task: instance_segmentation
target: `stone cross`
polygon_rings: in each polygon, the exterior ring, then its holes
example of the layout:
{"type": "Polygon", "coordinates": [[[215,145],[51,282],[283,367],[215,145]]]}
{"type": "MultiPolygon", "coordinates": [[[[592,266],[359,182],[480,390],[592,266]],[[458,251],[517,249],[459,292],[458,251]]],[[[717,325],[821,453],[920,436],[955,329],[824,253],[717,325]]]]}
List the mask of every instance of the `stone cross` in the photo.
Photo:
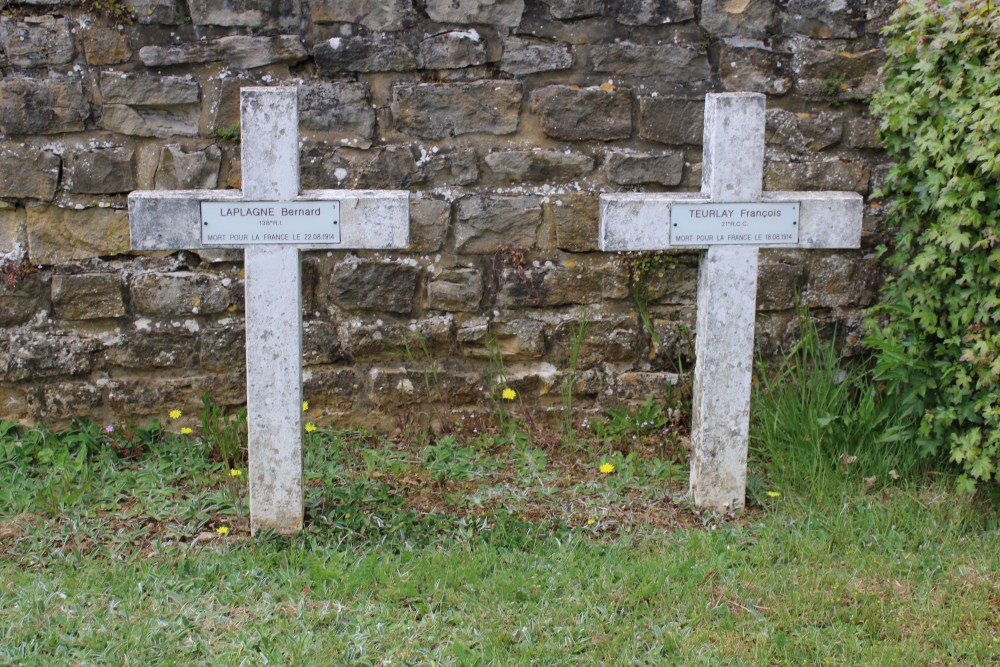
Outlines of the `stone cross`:
{"type": "Polygon", "coordinates": [[[244,248],[246,353],[250,505],[252,532],[268,528],[287,535],[303,528],[301,270],[300,251],[307,249],[404,249],[409,243],[409,199],[406,191],[299,190],[298,104],[296,87],[242,88],[241,93],[241,124],[242,190],[138,191],[129,195],[131,243],[134,250],[173,250],[218,247],[244,248]]]}
{"type": "Polygon", "coordinates": [[[633,251],[675,248],[702,248],[697,291],[696,360],[693,382],[690,494],[696,506],[718,512],[737,512],[744,507],[759,248],[859,248],[863,198],[852,192],[762,192],[765,120],[765,96],[752,93],[708,94],[705,107],[701,193],[613,194],[601,195],[600,248],[606,251],[633,251]]]}

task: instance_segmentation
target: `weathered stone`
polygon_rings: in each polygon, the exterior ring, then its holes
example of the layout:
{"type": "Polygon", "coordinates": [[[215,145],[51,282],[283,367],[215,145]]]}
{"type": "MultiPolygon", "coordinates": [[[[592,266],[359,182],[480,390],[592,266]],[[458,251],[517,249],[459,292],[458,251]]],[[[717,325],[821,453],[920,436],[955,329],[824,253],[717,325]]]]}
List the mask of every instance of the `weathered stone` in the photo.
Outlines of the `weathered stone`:
{"type": "Polygon", "coordinates": [[[429,185],[468,185],[476,182],[479,177],[478,156],[474,148],[460,149],[447,152],[433,152],[428,156],[421,158],[420,162],[425,162],[425,174],[429,185]]]}
{"type": "Polygon", "coordinates": [[[338,327],[335,323],[327,320],[303,320],[303,365],[310,365],[331,364],[345,359],[344,351],[339,339],[338,327]]]}
{"type": "MultiPolygon", "coordinates": [[[[577,367],[583,369],[621,362],[634,362],[638,355],[640,326],[634,316],[598,313],[589,313],[588,327],[580,348],[577,367]]],[[[553,348],[552,353],[554,358],[568,359],[569,349],[578,333],[579,320],[577,315],[568,318],[554,328],[550,334],[553,348]]]]}
{"type": "Polygon", "coordinates": [[[196,80],[178,76],[137,76],[116,72],[102,72],[100,82],[101,93],[105,104],[121,104],[133,106],[173,106],[198,103],[200,96],[200,85],[196,80]]]}
{"type": "Polygon", "coordinates": [[[773,29],[778,18],[777,4],[774,0],[702,0],[700,26],[714,37],[735,37],[762,40],[766,38],[773,29]]]}
{"type": "Polygon", "coordinates": [[[674,145],[685,144],[698,145],[702,140],[704,121],[704,101],[664,97],[641,97],[639,101],[639,133],[643,138],[674,145]]]}
{"type": "Polygon", "coordinates": [[[308,368],[303,371],[303,395],[315,404],[321,405],[324,414],[336,416],[338,412],[343,412],[345,416],[350,415],[352,411],[354,399],[362,395],[364,388],[364,378],[356,369],[350,368],[322,369],[308,368]]]}
{"type": "Polygon", "coordinates": [[[403,262],[363,260],[355,256],[349,256],[335,266],[330,277],[330,290],[333,300],[342,307],[349,309],[361,309],[397,313],[409,313],[413,308],[419,270],[416,266],[403,262]]]}
{"type": "Polygon", "coordinates": [[[880,85],[879,70],[886,56],[875,49],[858,52],[825,48],[807,40],[792,40],[790,47],[793,51],[792,67],[797,76],[797,87],[803,94],[832,101],[860,100],[869,98],[880,85]]]}
{"type": "Polygon", "coordinates": [[[561,263],[546,262],[540,266],[534,266],[529,270],[522,270],[517,267],[505,267],[501,275],[501,283],[497,299],[497,305],[504,308],[531,307],[548,307],[580,304],[599,303],[610,297],[622,298],[628,293],[624,276],[614,270],[610,261],[600,257],[594,262],[581,257],[568,259],[561,263]]]}
{"type": "Polygon", "coordinates": [[[494,197],[477,195],[463,198],[456,203],[455,250],[460,253],[492,253],[505,247],[529,248],[535,245],[541,217],[541,199],[533,196],[517,197],[494,197]]]}
{"type": "Polygon", "coordinates": [[[758,311],[783,310],[794,308],[796,298],[803,292],[806,285],[806,270],[797,253],[783,251],[779,253],[762,253],[759,269],[756,302],[758,311]]]}
{"type": "Polygon", "coordinates": [[[602,15],[604,8],[605,0],[548,0],[547,4],[552,17],[558,19],[576,19],[602,15]]]}
{"type": "Polygon", "coordinates": [[[0,255],[13,252],[16,246],[26,251],[27,247],[26,216],[24,208],[14,206],[4,202],[0,202],[0,255]]]}
{"type": "Polygon", "coordinates": [[[152,24],[175,25],[183,22],[185,18],[178,5],[178,0],[129,0],[129,4],[132,8],[137,22],[141,24],[152,24]]]}
{"type": "Polygon", "coordinates": [[[243,310],[242,282],[210,274],[177,271],[173,272],[144,272],[133,276],[130,282],[130,288],[133,306],[137,314],[161,318],[217,314],[232,310],[243,310]]]}
{"type": "MultiPolygon", "coordinates": [[[[192,21],[196,25],[208,25],[240,27],[261,27],[277,16],[277,4],[272,0],[188,0],[192,21]]],[[[284,6],[282,11],[289,11],[284,6]]]]}
{"type": "Polygon", "coordinates": [[[547,227],[553,230],[556,245],[559,249],[574,252],[583,252],[596,250],[598,246],[599,215],[598,198],[592,195],[564,195],[549,201],[544,207],[544,218],[547,227]]]}
{"type": "Polygon", "coordinates": [[[208,370],[221,371],[244,367],[245,363],[245,329],[242,321],[228,321],[220,322],[223,326],[209,328],[202,330],[200,338],[200,358],[202,367],[208,370]]]}
{"type": "Polygon", "coordinates": [[[0,196],[14,198],[29,198],[52,201],[58,185],[61,162],[59,157],[52,153],[26,146],[6,143],[0,145],[0,196]]]}
{"type": "Polygon", "coordinates": [[[850,0],[839,2],[830,2],[826,0],[789,0],[785,9],[782,29],[783,33],[797,32],[818,39],[843,38],[856,38],[864,33],[867,3],[863,0],[850,0]]]}
{"type": "Polygon", "coordinates": [[[19,21],[4,17],[0,18],[0,44],[6,53],[10,65],[21,67],[64,65],[71,62],[76,54],[71,31],[74,25],[70,19],[47,16],[29,16],[19,21]]]}
{"type": "Polygon", "coordinates": [[[478,310],[483,291],[483,281],[481,272],[474,268],[453,268],[444,270],[432,278],[427,287],[428,304],[431,309],[455,312],[474,312],[478,310]]]}
{"type": "Polygon", "coordinates": [[[872,305],[879,280],[879,269],[877,261],[872,257],[859,258],[856,253],[810,253],[808,276],[808,282],[804,295],[806,304],[812,308],[866,307],[872,305]]]}
{"type": "Polygon", "coordinates": [[[448,201],[423,197],[412,199],[410,205],[410,240],[409,249],[414,252],[422,252],[427,253],[436,252],[442,248],[450,217],[451,206],[448,201]]]}
{"type": "Polygon", "coordinates": [[[802,112],[796,113],[782,109],[769,109],[766,115],[766,130],[768,143],[786,147],[798,153],[823,150],[838,143],[843,135],[843,121],[842,114],[836,112],[824,111],[817,113],[802,112]]]}
{"type": "Polygon", "coordinates": [[[299,104],[300,124],[301,130],[323,133],[325,139],[338,144],[358,146],[364,148],[370,146],[374,135],[375,123],[375,112],[372,107],[370,90],[365,83],[336,82],[300,86],[299,91],[299,104]]]}
{"type": "Polygon", "coordinates": [[[579,88],[565,85],[553,85],[536,90],[532,93],[531,102],[532,111],[539,114],[543,132],[549,137],[565,140],[586,140],[607,141],[630,138],[632,128],[631,111],[632,107],[631,90],[624,88],[606,89],[602,87],[579,88]]]}
{"type": "Polygon", "coordinates": [[[280,35],[272,37],[258,36],[234,35],[217,39],[162,46],[143,46],[139,52],[140,58],[146,67],[158,67],[182,64],[193,64],[211,62],[222,62],[229,66],[244,69],[256,68],[280,62],[294,64],[309,57],[298,35],[280,35]]]}
{"type": "Polygon", "coordinates": [[[660,154],[645,154],[616,152],[609,155],[606,162],[610,180],[621,185],[638,185],[648,183],[654,183],[666,186],[676,186],[681,182],[684,166],[684,156],[682,151],[671,151],[660,154]]]}
{"type": "Polygon", "coordinates": [[[441,23],[476,24],[485,24],[512,27],[519,25],[524,8],[524,0],[427,0],[427,12],[431,20],[441,23]]]}
{"type": "MultiPolygon", "coordinates": [[[[105,405],[106,386],[103,382],[99,383],[82,381],[54,382],[50,381],[44,384],[40,391],[41,396],[39,402],[36,406],[36,418],[41,418],[50,423],[54,420],[66,420],[85,415],[92,419],[97,419],[105,405]]],[[[129,418],[133,417],[130,412],[129,418]]]]}
{"type": "Polygon", "coordinates": [[[126,62],[131,58],[132,54],[126,35],[115,29],[94,25],[83,31],[83,44],[86,62],[91,65],[108,65],[126,62]]]}
{"type": "Polygon", "coordinates": [[[311,0],[309,4],[311,21],[318,23],[353,23],[360,24],[372,31],[399,31],[415,23],[416,15],[412,0],[311,0]]]}
{"type": "Polygon", "coordinates": [[[846,127],[847,141],[852,148],[882,148],[883,146],[878,137],[878,122],[871,116],[862,112],[861,114],[853,115],[846,117],[844,121],[846,127]]]}
{"type": "Polygon", "coordinates": [[[10,336],[10,350],[4,370],[5,378],[10,381],[85,374],[92,369],[96,352],[101,348],[100,342],[91,338],[69,334],[46,331],[14,334],[10,336]]]}
{"type": "Polygon", "coordinates": [[[84,120],[89,116],[89,109],[84,98],[81,78],[54,75],[44,79],[30,79],[22,77],[9,77],[0,82],[0,133],[8,135],[49,134],[78,131],[84,129],[84,120]]]}
{"type": "Polygon", "coordinates": [[[839,159],[832,159],[821,161],[795,162],[769,162],[765,170],[765,188],[769,190],[844,190],[867,194],[869,190],[870,169],[865,164],[858,162],[850,162],[839,159]]]}
{"type": "Polygon", "coordinates": [[[197,337],[187,329],[127,330],[126,328],[114,344],[107,347],[106,352],[107,361],[113,365],[128,368],[189,368],[197,365],[199,348],[197,337]]]}
{"type": "Polygon", "coordinates": [[[519,151],[505,151],[490,153],[484,158],[494,175],[502,179],[515,182],[530,181],[548,181],[575,178],[593,171],[594,162],[591,157],[579,154],[552,150],[523,150],[519,151]]]}
{"type": "Polygon", "coordinates": [[[659,82],[686,82],[703,81],[710,78],[711,72],[707,54],[695,48],[674,44],[652,45],[637,44],[630,42],[620,42],[612,44],[596,45],[591,48],[591,63],[594,71],[611,73],[622,76],[656,77],[659,82]]]}
{"type": "MultiPolygon", "coordinates": [[[[14,326],[26,323],[39,313],[46,313],[50,308],[49,293],[49,282],[38,273],[30,273],[10,287],[0,282],[0,326],[14,326]]],[[[3,363],[3,355],[0,351],[0,368],[3,363]]]]}
{"type": "Polygon", "coordinates": [[[455,69],[484,64],[487,58],[485,47],[478,32],[474,29],[465,31],[452,31],[430,36],[421,41],[417,57],[418,66],[425,69],[455,69]]]}
{"type": "Polygon", "coordinates": [[[657,25],[687,21],[694,18],[694,4],[689,0],[622,0],[617,10],[617,20],[621,23],[627,25],[657,25]]]}
{"type": "Polygon", "coordinates": [[[56,317],[69,320],[86,320],[122,317],[125,313],[121,278],[118,274],[100,273],[84,273],[86,274],[56,275],[52,278],[52,300],[56,317]]]}
{"type": "Polygon", "coordinates": [[[48,205],[27,207],[27,227],[32,261],[41,264],[57,264],[66,261],[127,253],[129,249],[129,228],[127,211],[105,208],[69,209],[48,205]]]}
{"type": "Polygon", "coordinates": [[[128,146],[119,146],[111,148],[89,148],[81,147],[68,151],[65,156],[64,186],[71,193],[102,194],[132,191],[136,186],[136,163],[134,150],[128,146]]]}
{"type": "Polygon", "coordinates": [[[523,91],[520,83],[505,81],[479,81],[471,83],[397,85],[393,87],[392,113],[396,127],[401,131],[429,139],[438,139],[466,134],[481,133],[500,135],[513,133],[518,129],[519,114],[523,91]]]}
{"type": "Polygon", "coordinates": [[[791,89],[792,79],[789,56],[781,54],[762,48],[739,47],[723,42],[720,47],[719,66],[721,80],[727,90],[735,92],[741,91],[756,92],[772,95],[783,95],[791,89]]]}
{"type": "Polygon", "coordinates": [[[103,129],[133,136],[168,138],[176,136],[194,136],[198,134],[199,111],[197,105],[182,105],[170,108],[140,107],[132,107],[124,105],[111,104],[104,106],[100,124],[103,129]]]}
{"type": "Polygon", "coordinates": [[[313,50],[318,73],[324,76],[336,75],[346,72],[373,72],[408,71],[417,69],[417,61],[414,52],[408,43],[390,33],[381,33],[366,36],[336,37],[316,44],[313,50]]]}
{"type": "Polygon", "coordinates": [[[497,321],[489,321],[484,318],[477,318],[458,328],[456,336],[459,347],[463,356],[482,358],[488,358],[491,354],[490,346],[494,344],[505,360],[518,359],[537,359],[545,354],[545,326],[537,320],[522,318],[505,319],[497,321]]]}
{"type": "Polygon", "coordinates": [[[217,187],[222,156],[220,148],[213,144],[202,150],[186,150],[178,144],[168,144],[161,148],[159,161],[155,176],[155,190],[164,190],[213,189],[217,187]]]}
{"type": "Polygon", "coordinates": [[[451,352],[451,342],[454,317],[451,313],[437,316],[424,317],[412,324],[403,324],[379,319],[368,322],[353,318],[339,326],[338,337],[343,343],[348,358],[355,360],[394,356],[398,358],[404,357],[406,348],[413,350],[427,350],[431,355],[445,356],[451,352]]]}
{"type": "Polygon", "coordinates": [[[516,76],[522,76],[534,73],[567,69],[571,68],[575,62],[568,46],[535,40],[524,39],[519,37],[508,37],[503,44],[503,53],[500,65],[501,71],[516,76]]]}
{"type": "Polygon", "coordinates": [[[405,188],[423,179],[410,145],[392,145],[370,150],[340,149],[336,151],[335,155],[324,163],[323,170],[332,174],[335,181],[339,186],[345,186],[355,189],[394,189],[405,188]]]}

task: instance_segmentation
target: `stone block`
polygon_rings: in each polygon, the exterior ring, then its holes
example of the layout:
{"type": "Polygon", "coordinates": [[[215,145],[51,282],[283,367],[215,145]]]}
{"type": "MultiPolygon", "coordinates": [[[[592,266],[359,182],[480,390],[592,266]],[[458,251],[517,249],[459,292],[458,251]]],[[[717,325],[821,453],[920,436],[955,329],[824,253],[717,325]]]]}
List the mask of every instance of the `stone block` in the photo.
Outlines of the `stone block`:
{"type": "Polygon", "coordinates": [[[334,363],[346,359],[343,347],[339,339],[338,326],[333,322],[326,320],[303,320],[303,365],[318,365],[334,363]]]}
{"type": "Polygon", "coordinates": [[[423,318],[411,324],[405,324],[379,319],[372,321],[351,318],[339,327],[338,334],[348,358],[353,360],[389,357],[402,360],[407,357],[406,349],[424,351],[440,358],[448,356],[452,350],[452,332],[455,318],[451,313],[423,318]]]}
{"type": "Polygon", "coordinates": [[[553,150],[517,150],[493,152],[485,156],[485,161],[495,176],[506,181],[518,182],[531,181],[549,182],[574,178],[590,173],[594,167],[594,159],[585,155],[553,150]]]}
{"type": "Polygon", "coordinates": [[[44,15],[42,16],[27,16],[22,21],[0,16],[0,42],[10,65],[18,67],[38,67],[64,65],[72,62],[75,56],[75,49],[72,32],[75,25],[70,19],[44,15]]]}
{"type": "MultiPolygon", "coordinates": [[[[589,314],[588,328],[582,342],[578,359],[578,369],[585,369],[597,367],[607,364],[636,362],[641,348],[639,335],[640,327],[635,316],[608,314],[596,312],[589,314]]],[[[564,320],[553,328],[550,334],[552,349],[552,359],[568,359],[571,344],[578,333],[579,319],[575,315],[564,320]]]]}
{"type": "Polygon", "coordinates": [[[67,320],[89,320],[122,317],[125,313],[121,278],[118,274],[102,273],[66,274],[53,275],[51,286],[54,311],[57,318],[67,320]]]}
{"type": "Polygon", "coordinates": [[[329,283],[331,297],[337,305],[350,310],[375,310],[385,312],[405,314],[412,311],[418,283],[419,269],[415,264],[395,261],[379,261],[362,259],[355,256],[349,256],[335,266],[331,274],[329,283]]]}
{"type": "Polygon", "coordinates": [[[860,0],[849,0],[845,2],[829,2],[825,0],[789,0],[785,8],[781,29],[782,34],[797,33],[817,39],[843,38],[850,39],[862,36],[865,32],[866,10],[870,3],[860,0]]]}
{"type": "Polygon", "coordinates": [[[410,145],[392,145],[369,150],[340,149],[330,158],[324,162],[323,168],[327,173],[331,173],[334,179],[317,185],[328,188],[330,182],[336,182],[339,186],[357,189],[395,189],[406,188],[414,183],[422,181],[423,177],[410,145]]]}
{"type": "Polygon", "coordinates": [[[586,18],[596,16],[603,14],[605,4],[604,0],[548,0],[549,11],[553,18],[562,20],[586,18]]]}
{"type": "MultiPolygon", "coordinates": [[[[188,0],[192,22],[196,25],[207,25],[233,27],[261,28],[277,17],[277,4],[272,0],[188,0]]],[[[282,7],[283,12],[288,10],[282,7]]]]}
{"type": "Polygon", "coordinates": [[[68,151],[65,156],[64,175],[64,185],[68,192],[86,194],[102,194],[128,192],[136,188],[136,161],[134,148],[127,146],[117,146],[108,148],[77,147],[68,151]]]}
{"type": "Polygon", "coordinates": [[[407,42],[391,33],[345,37],[335,37],[316,44],[313,50],[318,73],[322,76],[332,76],[353,72],[403,72],[417,69],[416,53],[407,42]]]}
{"type": "Polygon", "coordinates": [[[235,35],[214,39],[161,46],[151,45],[142,47],[139,51],[140,60],[148,67],[157,67],[214,62],[220,62],[231,67],[243,69],[253,69],[276,63],[294,64],[307,58],[308,54],[300,38],[296,35],[258,36],[235,35]]]}
{"type": "Polygon", "coordinates": [[[89,115],[89,108],[84,97],[81,79],[69,76],[54,75],[43,79],[32,79],[15,76],[0,80],[0,133],[8,135],[51,134],[84,130],[84,121],[89,115]]]}
{"type": "Polygon", "coordinates": [[[444,185],[467,185],[477,182],[479,175],[478,156],[474,148],[458,148],[447,152],[432,152],[428,155],[423,156],[420,161],[424,163],[424,172],[428,184],[433,186],[444,185]]]}
{"type": "Polygon", "coordinates": [[[543,213],[546,224],[554,232],[556,245],[559,249],[572,252],[585,252],[598,250],[599,218],[599,201],[596,196],[580,194],[578,195],[564,195],[553,199],[545,204],[543,213]]]}
{"type": "Polygon", "coordinates": [[[410,26],[416,21],[416,14],[412,0],[309,0],[310,19],[316,23],[352,23],[359,24],[372,31],[400,31],[410,26]]]}
{"type": "Polygon", "coordinates": [[[491,322],[483,318],[477,318],[458,327],[456,337],[460,351],[463,356],[477,358],[487,358],[491,355],[490,347],[493,343],[505,360],[537,359],[542,357],[546,351],[544,323],[536,320],[524,318],[503,319],[491,322]]]}
{"type": "Polygon", "coordinates": [[[191,368],[198,365],[198,337],[186,329],[131,329],[125,328],[114,344],[108,346],[106,350],[107,363],[126,368],[142,369],[149,368],[191,368]]]}
{"type": "Polygon", "coordinates": [[[455,69],[485,64],[487,58],[485,46],[478,32],[474,29],[463,31],[452,31],[433,35],[420,41],[417,57],[417,65],[424,69],[455,69]]]}
{"type": "Polygon", "coordinates": [[[622,24],[635,26],[644,25],[657,25],[677,23],[692,20],[695,16],[694,3],[690,0],[622,0],[617,5],[616,20],[622,24]]]}
{"type": "MultiPolygon", "coordinates": [[[[41,313],[47,313],[50,307],[50,292],[49,281],[40,274],[32,272],[9,287],[0,280],[0,326],[10,327],[25,324],[41,313]]],[[[3,362],[3,354],[0,352],[0,366],[3,362]]]]}
{"type": "Polygon", "coordinates": [[[170,108],[134,107],[123,105],[104,105],[100,125],[105,130],[133,136],[146,137],[169,138],[177,136],[198,136],[199,111],[197,105],[184,105],[170,108]]]}
{"type": "Polygon", "coordinates": [[[864,100],[869,98],[878,88],[881,82],[878,72],[885,60],[886,55],[875,49],[855,52],[828,47],[808,40],[792,40],[790,47],[792,51],[792,68],[797,77],[797,87],[802,94],[830,101],[864,100]]]}
{"type": "Polygon", "coordinates": [[[806,284],[806,268],[802,263],[797,253],[782,251],[767,251],[762,254],[759,267],[756,302],[757,311],[787,310],[795,307],[795,300],[804,291],[806,284]]]}
{"type": "Polygon", "coordinates": [[[100,80],[100,90],[105,104],[121,104],[133,106],[173,106],[198,103],[200,96],[200,85],[195,79],[177,76],[139,76],[116,72],[102,72],[100,80]]]}
{"type": "Polygon", "coordinates": [[[483,278],[479,269],[458,267],[444,270],[434,276],[428,284],[427,292],[429,309],[456,312],[474,312],[478,310],[483,292],[483,278]]]}
{"type": "Polygon", "coordinates": [[[36,406],[38,416],[50,423],[55,420],[67,420],[85,415],[95,419],[101,414],[105,407],[105,385],[84,381],[54,382],[47,382],[41,387],[39,405],[36,406]]]}
{"type": "Polygon", "coordinates": [[[325,139],[336,144],[369,147],[374,137],[375,123],[375,112],[372,106],[371,93],[366,83],[337,82],[308,85],[304,85],[299,88],[299,106],[300,126],[303,131],[322,133],[325,139]]]}
{"type": "Polygon", "coordinates": [[[702,143],[704,128],[704,100],[663,97],[640,97],[639,102],[639,134],[644,138],[658,142],[676,145],[686,144],[691,145],[698,145],[702,143]]]}
{"type": "Polygon", "coordinates": [[[87,374],[93,367],[95,355],[102,347],[100,342],[92,338],[72,334],[47,331],[16,333],[10,336],[9,354],[4,368],[5,380],[15,381],[87,374]]]}
{"type": "Polygon", "coordinates": [[[83,31],[83,46],[86,62],[91,65],[99,66],[117,64],[127,62],[132,56],[127,36],[118,30],[94,24],[83,31]]]}
{"type": "Polygon", "coordinates": [[[560,263],[546,262],[527,271],[520,270],[516,267],[506,267],[501,274],[501,283],[497,298],[497,305],[504,308],[531,307],[548,307],[600,303],[610,296],[621,297],[628,291],[623,277],[606,258],[600,257],[593,261],[582,257],[569,259],[560,263]]]}
{"type": "Polygon", "coordinates": [[[575,61],[568,45],[527,39],[511,36],[503,41],[503,53],[500,64],[501,71],[516,76],[522,76],[541,72],[571,69],[575,61]]]}
{"type": "Polygon", "coordinates": [[[676,186],[682,181],[684,166],[684,154],[680,151],[668,151],[660,154],[644,154],[628,152],[621,152],[611,153],[606,160],[608,177],[611,181],[620,185],[640,185],[649,183],[667,186],[676,186]]]}
{"type": "Polygon", "coordinates": [[[100,124],[104,129],[128,135],[167,138],[174,136],[196,136],[198,132],[200,87],[197,81],[179,77],[132,76],[113,72],[103,72],[100,84],[104,105],[100,124]]]}
{"type": "Polygon", "coordinates": [[[530,248],[537,243],[537,233],[541,220],[541,199],[535,196],[509,197],[475,195],[461,198],[456,204],[455,249],[458,253],[482,254],[493,253],[505,247],[530,248]]]}
{"type": "Polygon", "coordinates": [[[134,275],[130,281],[131,298],[134,310],[139,315],[162,318],[218,314],[243,309],[243,282],[210,274],[177,271],[173,272],[145,272],[134,275]]]}
{"type": "Polygon", "coordinates": [[[820,308],[869,307],[873,302],[880,278],[880,273],[877,260],[872,257],[862,257],[859,252],[840,252],[820,253],[809,253],[808,282],[803,296],[806,304],[811,308],[820,308]]]}
{"type": "Polygon", "coordinates": [[[764,48],[744,47],[736,46],[723,42],[720,46],[719,67],[721,80],[726,90],[732,92],[755,92],[778,96],[783,95],[791,89],[793,83],[790,57],[784,54],[779,54],[764,48]]]}
{"type": "Polygon", "coordinates": [[[520,83],[500,80],[465,83],[431,84],[402,84],[393,87],[392,113],[395,125],[400,131],[428,139],[441,139],[446,137],[478,133],[505,135],[517,131],[523,90],[520,83]]]}
{"type": "Polygon", "coordinates": [[[690,46],[671,44],[646,45],[629,42],[618,42],[611,44],[595,45],[591,47],[591,66],[595,72],[605,72],[620,76],[656,77],[658,81],[686,83],[709,80],[711,72],[707,53],[690,46]]]}
{"type": "Polygon", "coordinates": [[[576,141],[581,140],[608,141],[630,138],[632,129],[632,104],[631,91],[626,88],[589,87],[585,88],[562,85],[552,85],[533,91],[531,99],[531,110],[539,115],[543,132],[551,138],[576,141]]]}
{"type": "Polygon", "coordinates": [[[869,193],[870,169],[865,163],[851,162],[836,158],[822,161],[788,162],[768,162],[765,168],[764,190],[828,190],[857,192],[863,194],[869,193]]]}
{"type": "Polygon", "coordinates": [[[822,111],[817,113],[803,112],[797,113],[782,109],[769,109],[766,113],[766,129],[767,143],[782,146],[797,153],[812,151],[820,151],[835,145],[841,141],[844,126],[842,114],[838,112],[822,111]]]}
{"type": "Polygon", "coordinates": [[[49,152],[23,145],[4,143],[0,145],[0,196],[19,199],[27,198],[52,201],[58,186],[61,164],[59,156],[49,152]]]}
{"type": "Polygon", "coordinates": [[[426,7],[427,13],[431,20],[441,23],[472,24],[483,24],[515,27],[519,25],[524,8],[524,0],[427,0],[426,7]]]}
{"type": "Polygon", "coordinates": [[[222,154],[218,146],[210,145],[202,150],[186,150],[178,144],[168,144],[161,148],[159,160],[154,179],[156,190],[172,190],[213,189],[217,187],[222,154]]]}
{"type": "Polygon", "coordinates": [[[878,136],[878,121],[866,113],[860,113],[855,115],[849,115],[844,119],[848,145],[854,148],[884,148],[878,136]]]}
{"type": "Polygon", "coordinates": [[[424,253],[433,253],[438,251],[442,248],[450,217],[451,207],[448,201],[423,197],[410,199],[410,242],[408,249],[413,252],[424,253]]]}
{"type": "Polygon", "coordinates": [[[718,38],[732,37],[759,40],[765,39],[773,32],[779,17],[779,7],[776,0],[702,0],[700,26],[713,37],[718,38]]]}
{"type": "MultiPolygon", "coordinates": [[[[200,338],[200,359],[202,367],[207,370],[218,371],[224,371],[245,366],[245,352],[246,348],[244,323],[242,321],[224,320],[216,326],[202,330],[200,338]]],[[[306,344],[305,335],[302,342],[306,344]]]]}
{"type": "Polygon", "coordinates": [[[133,9],[136,20],[139,24],[152,25],[160,24],[165,25],[175,25],[184,22],[184,16],[178,4],[178,0],[130,0],[129,4],[133,9]]]}
{"type": "Polygon", "coordinates": [[[107,208],[70,209],[49,205],[27,207],[27,226],[30,254],[33,262],[44,265],[57,264],[68,261],[129,253],[129,227],[127,211],[107,208]]]}
{"type": "Polygon", "coordinates": [[[0,255],[11,253],[17,245],[23,250],[27,250],[26,216],[24,208],[14,206],[4,202],[0,202],[0,255]]]}

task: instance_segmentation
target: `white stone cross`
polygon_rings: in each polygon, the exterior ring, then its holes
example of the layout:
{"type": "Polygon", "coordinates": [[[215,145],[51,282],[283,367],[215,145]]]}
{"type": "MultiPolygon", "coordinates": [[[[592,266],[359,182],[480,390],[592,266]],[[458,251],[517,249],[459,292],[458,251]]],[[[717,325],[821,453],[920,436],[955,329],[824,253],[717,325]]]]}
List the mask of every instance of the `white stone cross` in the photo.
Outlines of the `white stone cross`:
{"type": "Polygon", "coordinates": [[[286,535],[300,530],[303,524],[301,270],[300,251],[308,249],[404,249],[409,243],[409,197],[406,191],[299,190],[298,92],[296,87],[242,88],[241,93],[241,124],[242,190],[138,191],[129,195],[131,243],[134,250],[173,250],[218,247],[244,247],[246,352],[250,507],[252,532],[267,528],[286,535]],[[320,228],[324,235],[309,233],[320,228]]]}
{"type": "Polygon", "coordinates": [[[690,494],[696,506],[718,512],[739,512],[744,506],[759,248],[856,248],[860,246],[863,198],[852,192],[762,192],[765,120],[765,96],[752,93],[709,94],[706,98],[701,193],[602,194],[599,247],[606,251],[633,251],[675,248],[702,248],[697,291],[696,360],[693,382],[690,494]]]}

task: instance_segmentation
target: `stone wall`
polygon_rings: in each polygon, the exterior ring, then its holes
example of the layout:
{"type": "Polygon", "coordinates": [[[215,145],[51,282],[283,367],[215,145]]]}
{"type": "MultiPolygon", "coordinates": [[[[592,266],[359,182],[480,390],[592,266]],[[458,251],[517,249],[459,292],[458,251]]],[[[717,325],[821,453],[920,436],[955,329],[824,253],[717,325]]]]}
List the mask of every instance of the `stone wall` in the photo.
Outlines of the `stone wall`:
{"type": "MultiPolygon", "coordinates": [[[[133,9],[135,22],[115,26],[108,11],[88,11],[88,0],[5,0],[0,25],[0,347],[0,418],[55,422],[75,415],[140,421],[178,407],[194,414],[203,391],[232,406],[244,401],[242,276],[239,252],[130,253],[125,196],[133,189],[239,188],[238,91],[242,85],[299,84],[303,188],[403,188],[412,192],[410,252],[311,252],[304,257],[305,385],[314,415],[389,428],[408,414],[446,418],[449,410],[482,410],[490,371],[487,334],[495,332],[511,384],[539,414],[560,405],[560,381],[581,310],[591,323],[580,354],[576,402],[584,412],[644,399],[690,367],[697,254],[674,254],[648,281],[648,313],[661,345],[644,330],[622,257],[596,252],[599,192],[699,189],[703,100],[707,92],[754,91],[768,94],[766,188],[871,191],[885,168],[865,101],[878,84],[879,30],[892,8],[888,0],[180,0],[111,0],[112,7],[133,9]]],[[[862,251],[826,252],[764,251],[758,293],[758,341],[767,354],[794,337],[793,305],[796,293],[825,322],[837,322],[850,351],[880,275],[872,252],[882,235],[877,203],[867,205],[862,251]]]]}

